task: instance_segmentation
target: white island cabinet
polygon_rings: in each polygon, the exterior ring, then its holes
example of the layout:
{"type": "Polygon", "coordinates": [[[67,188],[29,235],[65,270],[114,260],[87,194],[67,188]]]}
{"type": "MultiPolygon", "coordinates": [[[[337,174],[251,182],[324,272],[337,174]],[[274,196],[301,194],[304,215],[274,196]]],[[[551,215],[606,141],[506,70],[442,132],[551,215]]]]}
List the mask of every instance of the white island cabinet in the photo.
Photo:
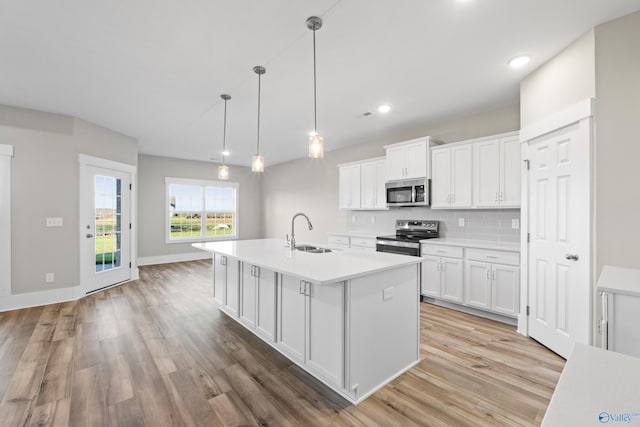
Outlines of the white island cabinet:
{"type": "Polygon", "coordinates": [[[379,252],[345,249],[324,253],[293,252],[279,238],[224,242],[196,243],[194,247],[213,253],[214,263],[213,283],[214,297],[220,304],[220,310],[252,332],[351,403],[357,404],[386,384],[419,362],[419,300],[420,258],[379,252]]]}

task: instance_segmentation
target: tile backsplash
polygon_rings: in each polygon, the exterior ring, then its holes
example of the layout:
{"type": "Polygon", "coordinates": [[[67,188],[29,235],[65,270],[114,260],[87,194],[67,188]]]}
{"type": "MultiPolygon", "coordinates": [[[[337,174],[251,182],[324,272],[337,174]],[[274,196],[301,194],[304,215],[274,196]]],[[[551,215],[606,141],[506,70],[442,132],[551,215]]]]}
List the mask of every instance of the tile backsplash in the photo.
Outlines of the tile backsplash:
{"type": "Polygon", "coordinates": [[[434,210],[423,207],[409,207],[405,208],[394,208],[384,211],[347,211],[347,232],[378,235],[393,234],[396,219],[432,219],[440,221],[440,237],[509,242],[517,244],[520,240],[520,228],[513,229],[514,221],[520,222],[520,209],[488,209],[482,210],[478,209],[458,210],[434,210]],[[464,225],[460,227],[460,219],[464,219],[464,225]]]}

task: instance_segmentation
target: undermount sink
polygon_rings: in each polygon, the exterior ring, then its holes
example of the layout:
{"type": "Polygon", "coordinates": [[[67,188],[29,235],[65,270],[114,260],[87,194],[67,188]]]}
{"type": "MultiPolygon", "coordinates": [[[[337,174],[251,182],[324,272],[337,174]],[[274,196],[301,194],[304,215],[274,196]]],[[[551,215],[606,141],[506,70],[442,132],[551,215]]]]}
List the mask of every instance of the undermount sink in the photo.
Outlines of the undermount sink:
{"type": "Polygon", "coordinates": [[[301,251],[311,253],[325,253],[332,252],[332,250],[327,248],[322,248],[309,245],[300,245],[295,247],[295,249],[301,251]]]}

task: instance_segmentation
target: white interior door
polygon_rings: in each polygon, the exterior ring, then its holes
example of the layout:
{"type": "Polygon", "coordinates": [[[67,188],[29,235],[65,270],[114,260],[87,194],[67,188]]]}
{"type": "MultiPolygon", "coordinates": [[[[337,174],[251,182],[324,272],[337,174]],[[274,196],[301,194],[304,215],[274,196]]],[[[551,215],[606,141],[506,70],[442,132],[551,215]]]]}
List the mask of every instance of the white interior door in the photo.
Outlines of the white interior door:
{"type": "Polygon", "coordinates": [[[528,252],[528,274],[530,315],[528,319],[529,335],[565,358],[569,356],[575,342],[589,344],[591,327],[590,308],[591,283],[590,274],[591,263],[590,242],[591,223],[590,192],[591,119],[584,119],[571,125],[529,141],[528,156],[530,162],[528,203],[530,240],[528,252]]]}
{"type": "Polygon", "coordinates": [[[131,256],[130,252],[131,226],[130,214],[131,210],[131,178],[130,173],[84,164],[81,167],[80,199],[81,211],[80,217],[81,283],[87,293],[129,280],[131,276],[131,256]]]}

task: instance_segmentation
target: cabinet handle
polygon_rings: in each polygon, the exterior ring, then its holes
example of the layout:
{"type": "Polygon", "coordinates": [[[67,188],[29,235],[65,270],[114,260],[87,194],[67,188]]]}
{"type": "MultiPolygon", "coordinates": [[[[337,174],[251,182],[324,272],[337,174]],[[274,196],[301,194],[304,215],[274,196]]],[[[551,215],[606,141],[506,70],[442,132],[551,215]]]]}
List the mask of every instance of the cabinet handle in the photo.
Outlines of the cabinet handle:
{"type": "Polygon", "coordinates": [[[260,267],[256,266],[254,266],[254,277],[259,278],[260,276],[260,267]]]}
{"type": "Polygon", "coordinates": [[[299,288],[299,292],[300,294],[304,294],[304,290],[303,289],[305,285],[305,282],[302,280],[300,280],[299,288]]]}
{"type": "Polygon", "coordinates": [[[486,258],[493,259],[498,259],[498,257],[496,256],[487,255],[486,258]]]}
{"type": "Polygon", "coordinates": [[[500,192],[500,201],[504,201],[504,192],[500,192]]]}
{"type": "Polygon", "coordinates": [[[435,252],[442,253],[446,253],[446,251],[444,250],[438,250],[435,252]]]}
{"type": "Polygon", "coordinates": [[[227,260],[226,256],[221,256],[220,259],[220,265],[226,266],[227,264],[227,260]]]}
{"type": "Polygon", "coordinates": [[[495,280],[496,278],[496,274],[494,269],[492,272],[492,279],[495,280]]]}
{"type": "Polygon", "coordinates": [[[495,194],[495,202],[497,203],[499,199],[499,194],[497,191],[495,194]]]}
{"type": "Polygon", "coordinates": [[[565,259],[574,261],[578,261],[579,258],[577,254],[566,254],[565,257],[565,259]]]}

